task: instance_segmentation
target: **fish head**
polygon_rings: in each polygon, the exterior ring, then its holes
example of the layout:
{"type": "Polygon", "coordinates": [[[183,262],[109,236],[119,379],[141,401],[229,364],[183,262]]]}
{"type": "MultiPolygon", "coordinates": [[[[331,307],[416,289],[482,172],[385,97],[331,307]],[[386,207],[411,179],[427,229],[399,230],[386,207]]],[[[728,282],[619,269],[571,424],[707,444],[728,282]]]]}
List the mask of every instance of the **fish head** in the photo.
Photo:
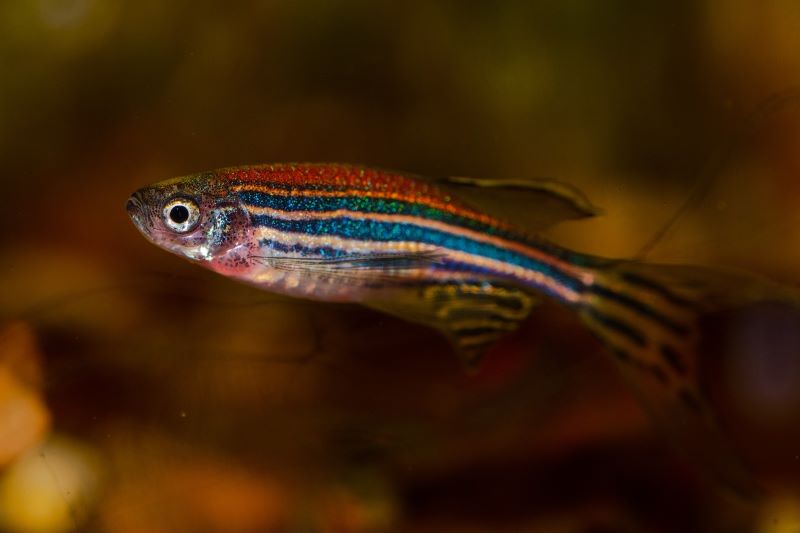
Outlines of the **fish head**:
{"type": "Polygon", "coordinates": [[[141,188],[132,194],[126,204],[127,211],[134,224],[147,239],[157,246],[193,261],[212,263],[207,266],[217,269],[222,263],[233,264],[245,257],[249,243],[250,219],[238,196],[230,191],[224,180],[219,179],[215,172],[210,172],[172,179],[141,188]]]}

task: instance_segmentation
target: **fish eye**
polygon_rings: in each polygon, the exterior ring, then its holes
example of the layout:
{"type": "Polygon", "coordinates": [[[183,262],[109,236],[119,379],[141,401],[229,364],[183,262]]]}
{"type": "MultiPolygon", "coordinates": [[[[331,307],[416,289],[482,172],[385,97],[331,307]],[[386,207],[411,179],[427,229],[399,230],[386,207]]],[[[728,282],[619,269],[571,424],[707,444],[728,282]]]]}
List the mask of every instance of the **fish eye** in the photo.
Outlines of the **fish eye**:
{"type": "Polygon", "coordinates": [[[163,216],[164,222],[169,228],[178,233],[185,233],[195,228],[200,218],[200,211],[197,203],[190,199],[186,198],[175,198],[166,203],[163,209],[163,216]]]}

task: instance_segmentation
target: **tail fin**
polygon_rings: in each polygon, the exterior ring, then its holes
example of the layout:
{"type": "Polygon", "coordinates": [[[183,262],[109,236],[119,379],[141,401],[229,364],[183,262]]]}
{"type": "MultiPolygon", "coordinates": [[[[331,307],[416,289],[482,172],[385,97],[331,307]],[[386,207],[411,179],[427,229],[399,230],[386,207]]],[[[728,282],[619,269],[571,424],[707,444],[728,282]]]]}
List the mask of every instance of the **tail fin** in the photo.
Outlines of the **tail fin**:
{"type": "Polygon", "coordinates": [[[709,313],[762,301],[798,301],[794,294],[776,284],[743,274],[688,267],[651,265],[631,261],[617,263],[597,271],[580,304],[580,315],[593,332],[606,343],[619,366],[657,422],[687,451],[716,477],[744,496],[755,497],[760,491],[740,458],[734,451],[699,385],[698,372],[699,342],[701,335],[698,319],[709,313]]]}

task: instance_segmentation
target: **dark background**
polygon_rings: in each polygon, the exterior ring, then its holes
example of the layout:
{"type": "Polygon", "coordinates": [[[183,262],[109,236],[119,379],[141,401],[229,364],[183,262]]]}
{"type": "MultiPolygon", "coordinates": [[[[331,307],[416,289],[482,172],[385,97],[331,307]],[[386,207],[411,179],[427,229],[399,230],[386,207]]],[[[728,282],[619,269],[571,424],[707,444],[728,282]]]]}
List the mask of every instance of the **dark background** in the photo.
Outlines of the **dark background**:
{"type": "Polygon", "coordinates": [[[800,115],[793,99],[752,121],[759,106],[800,83],[800,4],[792,1],[538,2],[199,1],[35,0],[0,3],[0,317],[0,433],[8,448],[0,451],[0,527],[10,531],[476,531],[505,529],[516,531],[791,531],[800,521],[796,485],[782,478],[767,501],[743,504],[709,481],[655,430],[595,343],[572,316],[549,306],[521,333],[498,347],[479,377],[465,376],[445,342],[427,330],[356,308],[295,301],[254,291],[195,268],[145,242],[128,220],[123,206],[131,190],[162,179],[223,166],[280,161],[335,161],[361,163],[425,174],[498,178],[553,177],[576,184],[607,212],[597,220],[558,227],[549,236],[568,246],[605,256],[632,257],[701,180],[709,189],[651,256],[653,260],[737,266],[792,283],[800,280],[800,232],[797,225],[800,115]]]}

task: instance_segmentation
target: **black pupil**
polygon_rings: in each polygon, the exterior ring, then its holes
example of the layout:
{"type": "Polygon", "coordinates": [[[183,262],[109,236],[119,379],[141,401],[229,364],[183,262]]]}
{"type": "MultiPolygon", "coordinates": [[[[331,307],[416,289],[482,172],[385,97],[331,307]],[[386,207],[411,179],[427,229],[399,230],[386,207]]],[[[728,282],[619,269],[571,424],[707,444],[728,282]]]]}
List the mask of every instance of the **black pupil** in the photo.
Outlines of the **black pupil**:
{"type": "Polygon", "coordinates": [[[179,224],[186,222],[189,218],[189,210],[185,206],[181,205],[176,205],[170,209],[169,216],[174,223],[179,224]]]}

